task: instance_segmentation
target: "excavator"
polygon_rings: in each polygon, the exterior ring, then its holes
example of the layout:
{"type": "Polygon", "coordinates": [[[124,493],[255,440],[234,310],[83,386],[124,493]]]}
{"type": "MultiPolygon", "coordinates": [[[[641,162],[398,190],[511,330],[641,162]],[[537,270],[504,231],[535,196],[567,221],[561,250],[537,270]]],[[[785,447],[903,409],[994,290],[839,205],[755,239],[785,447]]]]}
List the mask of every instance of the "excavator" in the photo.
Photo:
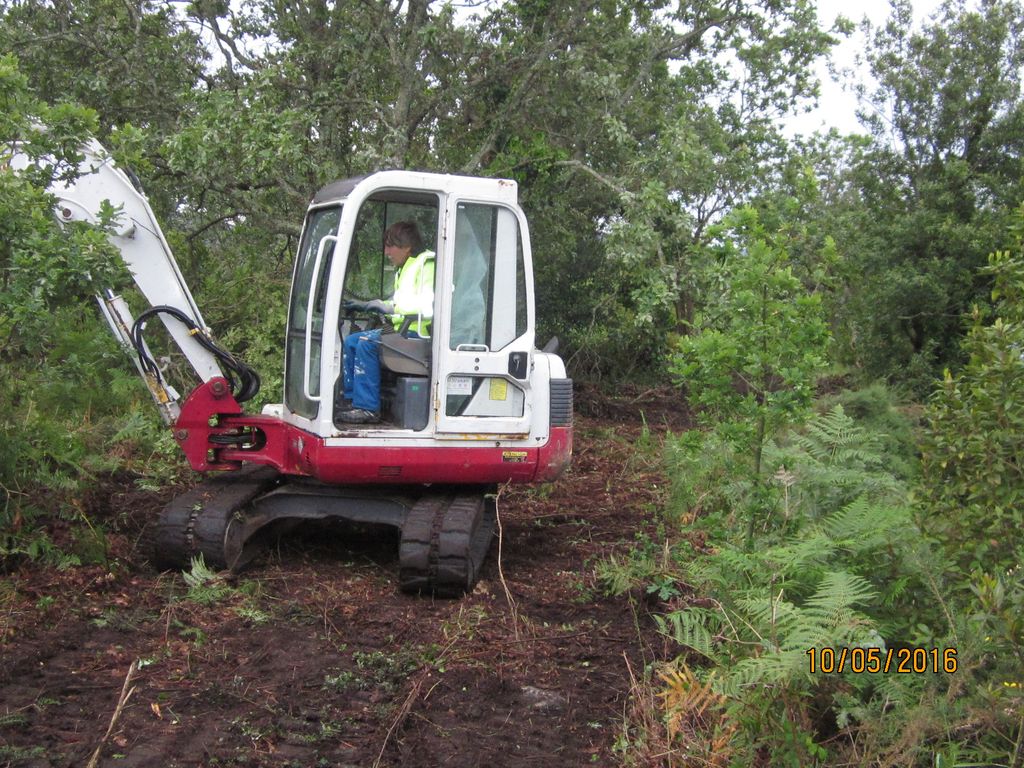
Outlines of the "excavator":
{"type": "MultiPolygon", "coordinates": [[[[494,535],[496,490],[507,483],[540,483],[555,480],[571,463],[573,391],[554,339],[542,350],[535,347],[535,301],[529,232],[514,181],[392,169],[329,183],[317,192],[308,207],[294,265],[285,337],[283,401],[250,415],[241,406],[260,390],[257,372],[218,345],[206,325],[140,185],[94,139],[83,145],[77,178],[51,184],[59,222],[97,222],[104,203],[120,211],[108,233],[148,306],[134,316],[125,298],[107,289],[97,299],[111,330],[132,357],[161,414],[192,468],[209,476],[167,505],[153,525],[151,560],[161,568],[182,568],[201,555],[208,566],[235,571],[247,564],[270,539],[297,521],[335,519],[399,528],[399,582],[403,591],[455,596],[473,588],[494,535]],[[429,329],[426,335],[395,332],[381,335],[382,417],[378,423],[353,425],[335,420],[341,406],[344,338],[379,322],[379,315],[354,309],[393,290],[393,271],[383,252],[384,232],[396,221],[414,221],[436,257],[433,316],[408,316],[403,325],[429,329]],[[145,338],[147,322],[158,318],[200,381],[185,398],[170,384],[145,338]]],[[[16,151],[10,164],[16,172],[34,161],[16,151]]]]}

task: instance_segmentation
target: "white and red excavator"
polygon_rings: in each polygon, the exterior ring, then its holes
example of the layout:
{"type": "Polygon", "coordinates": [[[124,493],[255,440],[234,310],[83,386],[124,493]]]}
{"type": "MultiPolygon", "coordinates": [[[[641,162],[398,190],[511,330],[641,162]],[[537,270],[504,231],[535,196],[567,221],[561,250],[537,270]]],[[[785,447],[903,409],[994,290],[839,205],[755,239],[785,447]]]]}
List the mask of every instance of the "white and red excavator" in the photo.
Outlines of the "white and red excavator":
{"type": "MultiPolygon", "coordinates": [[[[314,196],[307,213],[294,268],[287,322],[283,402],[249,415],[239,405],[258,393],[259,376],[214,342],[144,195],[97,142],[87,143],[77,180],[52,185],[58,220],[96,222],[104,200],[121,211],[109,235],[149,306],[133,317],[126,300],[108,291],[99,302],[113,332],[132,355],[163,416],[194,470],[212,475],[167,506],[156,520],[153,559],[159,566],[184,567],[200,553],[211,566],[235,570],[245,564],[272,532],[297,520],[335,518],[400,528],[400,582],[402,589],[454,595],[473,587],[494,533],[494,490],[503,483],[541,483],[557,478],[569,464],[572,450],[572,382],[555,350],[535,348],[534,286],[529,233],[514,181],[403,171],[386,171],[327,184],[314,196]],[[334,421],[341,400],[343,338],[374,323],[374,317],[344,309],[390,293],[394,275],[383,253],[383,233],[395,221],[415,221],[436,258],[433,317],[409,317],[417,328],[430,327],[428,339],[393,332],[382,335],[383,417],[379,423],[355,426],[334,421]],[[202,382],[183,400],[166,380],[144,338],[146,322],[157,316],[202,382]]],[[[16,152],[10,165],[17,171],[31,161],[16,152]]]]}

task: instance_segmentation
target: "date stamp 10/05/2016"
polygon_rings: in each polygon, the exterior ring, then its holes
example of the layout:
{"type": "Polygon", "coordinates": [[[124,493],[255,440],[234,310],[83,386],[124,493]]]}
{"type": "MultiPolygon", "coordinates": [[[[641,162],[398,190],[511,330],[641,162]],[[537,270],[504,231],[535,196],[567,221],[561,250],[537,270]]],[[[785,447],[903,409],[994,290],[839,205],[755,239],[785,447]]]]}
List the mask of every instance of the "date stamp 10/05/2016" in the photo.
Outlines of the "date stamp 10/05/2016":
{"type": "Polygon", "coordinates": [[[919,648],[837,647],[808,648],[807,653],[810,674],[875,673],[920,674],[952,674],[958,671],[957,649],[953,648],[919,648]]]}

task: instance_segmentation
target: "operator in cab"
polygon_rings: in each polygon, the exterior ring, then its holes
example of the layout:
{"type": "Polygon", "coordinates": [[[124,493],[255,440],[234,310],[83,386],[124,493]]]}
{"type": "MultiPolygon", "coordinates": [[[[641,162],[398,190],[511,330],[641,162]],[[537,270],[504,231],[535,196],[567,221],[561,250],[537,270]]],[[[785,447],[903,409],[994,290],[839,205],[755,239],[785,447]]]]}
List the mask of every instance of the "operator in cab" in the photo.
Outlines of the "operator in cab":
{"type": "Polygon", "coordinates": [[[429,335],[428,326],[432,318],[434,295],[435,252],[424,249],[423,239],[416,224],[411,221],[399,221],[390,226],[384,234],[384,254],[396,269],[394,293],[390,301],[379,299],[366,302],[349,301],[344,304],[345,309],[359,311],[375,311],[389,316],[390,327],[373,329],[350,334],[344,342],[343,398],[351,406],[335,414],[335,421],[352,424],[370,424],[380,421],[381,391],[380,340],[382,333],[398,331],[408,315],[415,317],[405,335],[412,337],[425,337],[429,335]]]}

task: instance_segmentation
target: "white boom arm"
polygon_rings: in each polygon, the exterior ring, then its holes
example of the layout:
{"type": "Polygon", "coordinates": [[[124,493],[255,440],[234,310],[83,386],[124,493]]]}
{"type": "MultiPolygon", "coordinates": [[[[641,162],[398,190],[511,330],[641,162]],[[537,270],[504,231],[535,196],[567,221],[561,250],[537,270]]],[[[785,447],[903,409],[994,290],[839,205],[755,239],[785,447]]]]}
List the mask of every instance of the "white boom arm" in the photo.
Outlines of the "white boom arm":
{"type": "MultiPolygon", "coordinates": [[[[55,212],[61,222],[84,221],[97,224],[101,203],[106,201],[122,211],[109,240],[119,251],[137,286],[151,306],[171,306],[193,319],[198,327],[205,330],[206,326],[147,200],[124,172],[116,167],[109,155],[97,141],[91,139],[81,149],[85,157],[79,167],[80,176],[70,184],[55,182],[48,190],[59,199],[55,212]]],[[[129,331],[134,321],[123,299],[109,291],[97,299],[116,337],[128,348],[160,409],[165,422],[172,423],[179,416],[178,393],[163,381],[145,370],[136,358],[129,331]]],[[[168,331],[203,382],[224,375],[216,357],[196,340],[189,328],[175,318],[161,313],[161,318],[168,331]]],[[[15,152],[10,165],[16,170],[26,168],[32,161],[26,155],[15,152]]]]}

